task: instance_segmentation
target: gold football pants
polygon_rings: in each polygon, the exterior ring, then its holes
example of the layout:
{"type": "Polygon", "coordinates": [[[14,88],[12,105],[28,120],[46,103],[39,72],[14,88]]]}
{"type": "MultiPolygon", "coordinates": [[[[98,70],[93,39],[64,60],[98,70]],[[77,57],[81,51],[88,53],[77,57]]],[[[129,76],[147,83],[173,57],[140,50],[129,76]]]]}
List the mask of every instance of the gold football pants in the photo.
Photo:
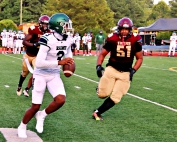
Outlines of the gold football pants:
{"type": "Polygon", "coordinates": [[[98,95],[100,98],[104,98],[110,95],[111,100],[115,102],[113,103],[119,103],[121,99],[128,91],[130,87],[130,76],[129,78],[130,72],[122,72],[118,71],[112,67],[111,66],[107,66],[109,67],[106,67],[103,75],[100,80],[98,87],[99,88],[98,95]]]}
{"type": "Polygon", "coordinates": [[[24,54],[23,56],[22,67],[22,76],[25,77],[29,74],[29,71],[26,63],[25,60],[27,58],[30,64],[34,69],[35,65],[36,56],[32,57],[27,55],[28,54],[24,54]]]}

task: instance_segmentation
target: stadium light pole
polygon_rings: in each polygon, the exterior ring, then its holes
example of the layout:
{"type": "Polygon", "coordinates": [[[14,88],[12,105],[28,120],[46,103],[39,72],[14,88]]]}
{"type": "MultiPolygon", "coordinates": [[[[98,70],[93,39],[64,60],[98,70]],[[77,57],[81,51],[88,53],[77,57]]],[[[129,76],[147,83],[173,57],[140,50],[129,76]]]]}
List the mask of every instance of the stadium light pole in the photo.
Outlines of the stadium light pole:
{"type": "Polygon", "coordinates": [[[20,26],[22,23],[22,0],[20,2],[20,26]]]}

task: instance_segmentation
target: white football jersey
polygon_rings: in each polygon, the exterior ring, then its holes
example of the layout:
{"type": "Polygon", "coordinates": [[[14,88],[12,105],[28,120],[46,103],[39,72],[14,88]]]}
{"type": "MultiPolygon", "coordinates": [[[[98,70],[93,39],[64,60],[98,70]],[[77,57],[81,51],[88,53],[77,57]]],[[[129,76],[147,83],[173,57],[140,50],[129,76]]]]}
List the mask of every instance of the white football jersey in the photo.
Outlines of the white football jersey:
{"type": "Polygon", "coordinates": [[[60,72],[60,67],[58,64],[58,60],[60,60],[64,57],[71,57],[72,59],[73,55],[71,49],[71,44],[73,44],[73,42],[72,38],[66,35],[62,36],[56,33],[46,33],[39,39],[40,47],[38,54],[36,58],[36,66],[34,70],[34,74],[43,74],[48,75],[55,74],[60,72]]]}
{"type": "Polygon", "coordinates": [[[8,32],[1,32],[1,35],[2,39],[7,39],[8,34],[6,33],[8,32]]]}
{"type": "Polygon", "coordinates": [[[75,43],[76,42],[80,42],[81,38],[80,36],[74,36],[75,43]]]}
{"type": "Polygon", "coordinates": [[[13,40],[14,38],[14,34],[15,33],[11,32],[6,33],[8,34],[8,40],[13,40]]]}
{"type": "Polygon", "coordinates": [[[176,44],[177,38],[177,36],[170,36],[170,40],[172,44],[176,44]]]}

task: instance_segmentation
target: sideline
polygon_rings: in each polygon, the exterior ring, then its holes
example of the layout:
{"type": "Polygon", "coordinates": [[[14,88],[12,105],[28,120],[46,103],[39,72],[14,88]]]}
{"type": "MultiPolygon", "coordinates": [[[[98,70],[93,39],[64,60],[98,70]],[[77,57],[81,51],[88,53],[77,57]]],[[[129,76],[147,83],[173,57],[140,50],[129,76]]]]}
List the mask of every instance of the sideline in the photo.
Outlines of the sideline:
{"type": "MultiPolygon", "coordinates": [[[[177,109],[164,105],[150,100],[146,99],[145,99],[134,94],[128,93],[126,94],[128,95],[138,99],[149,103],[154,104],[161,107],[165,108],[172,111],[177,112],[177,109]]],[[[86,80],[92,82],[99,84],[98,83],[98,82],[88,78],[75,74],[73,74],[73,75],[86,80]]],[[[14,58],[22,60],[20,59],[22,58],[15,57],[5,54],[3,55],[11,57],[14,58]]],[[[161,70],[173,71],[174,70],[161,69],[161,70]]],[[[141,67],[145,67],[150,68],[152,67],[143,66],[141,67]]],[[[161,68],[151,68],[153,69],[159,69],[161,68]]]]}

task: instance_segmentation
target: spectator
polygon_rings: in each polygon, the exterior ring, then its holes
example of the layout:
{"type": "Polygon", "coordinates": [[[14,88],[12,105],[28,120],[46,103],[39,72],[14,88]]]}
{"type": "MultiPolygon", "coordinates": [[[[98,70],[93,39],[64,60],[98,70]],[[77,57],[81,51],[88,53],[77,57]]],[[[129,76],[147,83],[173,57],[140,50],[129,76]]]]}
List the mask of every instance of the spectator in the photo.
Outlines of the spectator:
{"type": "Polygon", "coordinates": [[[98,51],[99,53],[100,54],[103,46],[105,42],[105,36],[103,34],[102,30],[100,30],[99,34],[96,35],[95,40],[96,48],[96,52],[95,56],[97,56],[98,55],[98,51]]]}
{"type": "Polygon", "coordinates": [[[87,34],[86,32],[82,38],[82,42],[83,52],[83,56],[89,56],[88,52],[87,39],[87,34]],[[86,53],[85,54],[85,52],[86,52],[86,53]]]}

